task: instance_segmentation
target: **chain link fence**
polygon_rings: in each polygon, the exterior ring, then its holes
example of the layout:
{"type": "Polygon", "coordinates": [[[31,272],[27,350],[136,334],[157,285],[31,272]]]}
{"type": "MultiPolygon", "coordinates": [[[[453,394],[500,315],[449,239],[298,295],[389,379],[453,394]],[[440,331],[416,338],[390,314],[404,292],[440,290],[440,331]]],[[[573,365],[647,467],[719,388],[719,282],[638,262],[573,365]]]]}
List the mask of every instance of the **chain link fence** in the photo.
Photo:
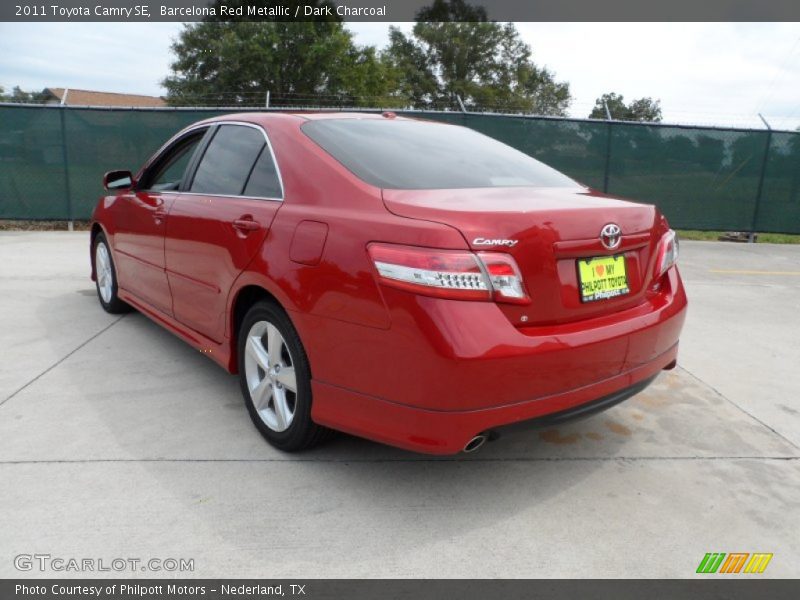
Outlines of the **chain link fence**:
{"type": "MultiPolygon", "coordinates": [[[[585,184],[614,195],[658,205],[675,228],[687,229],[800,233],[800,132],[685,126],[478,113],[398,111],[405,115],[464,125],[494,137],[558,169],[585,184]]],[[[170,135],[192,122],[236,110],[192,108],[182,109],[120,109],[0,104],[0,219],[76,220],[88,218],[102,190],[100,183],[103,172],[121,167],[135,171],[170,135]]]]}

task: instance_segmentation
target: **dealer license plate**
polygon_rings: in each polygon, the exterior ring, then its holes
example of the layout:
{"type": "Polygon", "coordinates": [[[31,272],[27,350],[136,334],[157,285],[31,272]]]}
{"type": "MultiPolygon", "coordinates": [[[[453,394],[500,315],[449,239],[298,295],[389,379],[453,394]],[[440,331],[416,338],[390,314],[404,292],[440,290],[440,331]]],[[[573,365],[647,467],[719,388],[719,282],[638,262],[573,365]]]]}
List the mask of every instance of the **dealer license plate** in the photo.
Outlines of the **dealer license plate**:
{"type": "Polygon", "coordinates": [[[577,259],[580,297],[583,302],[588,302],[612,298],[628,294],[629,290],[624,256],[613,256],[584,259],[577,259]]]}

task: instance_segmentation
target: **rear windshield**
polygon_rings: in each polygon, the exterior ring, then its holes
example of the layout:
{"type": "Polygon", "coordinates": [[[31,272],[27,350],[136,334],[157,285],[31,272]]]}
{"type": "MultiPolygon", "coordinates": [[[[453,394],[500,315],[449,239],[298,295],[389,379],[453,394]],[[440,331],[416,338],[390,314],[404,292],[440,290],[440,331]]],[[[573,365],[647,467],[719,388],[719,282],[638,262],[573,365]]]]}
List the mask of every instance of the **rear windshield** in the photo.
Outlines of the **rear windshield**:
{"type": "Polygon", "coordinates": [[[446,189],[526,186],[531,187],[576,187],[575,181],[525,154],[491,138],[464,127],[420,121],[387,119],[328,119],[308,122],[302,126],[303,132],[362,180],[377,187],[392,189],[446,189]]]}

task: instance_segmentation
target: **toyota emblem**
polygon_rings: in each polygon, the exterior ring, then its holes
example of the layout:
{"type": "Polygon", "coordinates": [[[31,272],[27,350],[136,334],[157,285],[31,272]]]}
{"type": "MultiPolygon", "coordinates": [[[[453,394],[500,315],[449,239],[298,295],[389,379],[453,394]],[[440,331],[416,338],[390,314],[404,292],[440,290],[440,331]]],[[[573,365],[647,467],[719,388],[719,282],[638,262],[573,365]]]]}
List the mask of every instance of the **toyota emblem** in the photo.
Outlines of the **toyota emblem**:
{"type": "Polygon", "coordinates": [[[604,247],[610,250],[612,250],[618,247],[621,241],[621,229],[617,224],[609,223],[602,228],[600,235],[600,239],[604,247]]]}

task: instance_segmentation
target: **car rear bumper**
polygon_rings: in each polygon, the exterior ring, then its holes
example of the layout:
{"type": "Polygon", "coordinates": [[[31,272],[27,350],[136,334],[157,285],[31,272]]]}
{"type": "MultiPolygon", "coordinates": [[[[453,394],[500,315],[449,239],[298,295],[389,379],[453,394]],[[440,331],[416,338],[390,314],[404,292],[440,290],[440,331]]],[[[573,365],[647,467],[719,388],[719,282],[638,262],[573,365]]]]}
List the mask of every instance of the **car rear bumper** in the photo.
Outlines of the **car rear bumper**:
{"type": "Polygon", "coordinates": [[[317,423],[362,437],[418,452],[444,455],[457,453],[477,434],[507,426],[541,425],[544,417],[558,421],[585,416],[610,407],[643,390],[662,369],[671,367],[676,362],[678,345],[675,345],[649,362],[607,379],[559,394],[503,406],[467,411],[440,411],[423,409],[372,397],[318,381],[312,381],[314,400],[312,417],[317,423]]]}
{"type": "Polygon", "coordinates": [[[420,452],[447,454],[459,451],[470,438],[486,430],[567,411],[623,391],[650,378],[676,363],[679,336],[685,319],[687,302],[677,269],[672,269],[664,292],[634,308],[610,314],[597,319],[546,327],[515,328],[493,303],[461,302],[420,297],[402,292],[388,300],[392,323],[390,330],[359,328],[334,320],[295,315],[303,339],[307,339],[312,368],[314,398],[311,417],[318,423],[346,432],[420,452]]]}

